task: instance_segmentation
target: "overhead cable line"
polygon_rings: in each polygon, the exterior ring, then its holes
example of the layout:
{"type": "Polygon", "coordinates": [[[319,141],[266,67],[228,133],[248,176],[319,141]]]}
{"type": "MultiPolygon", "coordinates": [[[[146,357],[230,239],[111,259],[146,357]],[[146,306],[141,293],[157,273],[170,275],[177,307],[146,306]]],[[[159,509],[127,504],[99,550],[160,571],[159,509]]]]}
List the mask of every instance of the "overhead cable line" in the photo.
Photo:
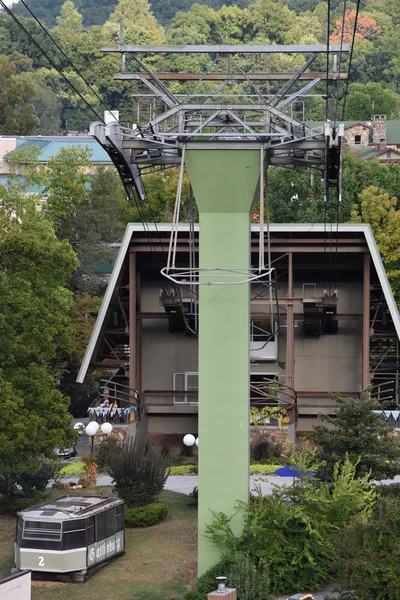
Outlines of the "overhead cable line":
{"type": "Polygon", "coordinates": [[[331,0],[328,0],[327,11],[327,17],[326,40],[327,53],[326,64],[326,120],[328,120],[328,115],[329,93],[329,70],[330,48],[330,29],[331,7],[331,0]]]}
{"type": "MultiPolygon", "coordinates": [[[[339,82],[341,70],[342,54],[343,45],[344,39],[344,30],[345,24],[346,10],[347,0],[344,0],[343,15],[342,19],[341,36],[339,56],[337,75],[336,88],[336,98],[334,114],[334,129],[336,126],[338,109],[339,97],[339,82]]],[[[22,2],[25,0],[21,0],[22,2]]]]}
{"type": "Polygon", "coordinates": [[[26,35],[29,39],[46,58],[51,65],[57,72],[67,83],[74,91],[78,96],[87,106],[96,117],[99,120],[104,123],[104,119],[99,115],[93,107],[84,97],[70,80],[60,68],[56,64],[53,60],[43,48],[27,30],[18,18],[14,14],[11,9],[7,6],[3,0],[0,0],[0,4],[7,13],[17,24],[26,35]]]}
{"type": "Polygon", "coordinates": [[[82,74],[78,68],[74,64],[45,26],[40,21],[29,7],[24,0],[19,0],[28,11],[32,17],[39,26],[54,44],[65,59],[72,68],[76,73],[84,82],[88,88],[95,96],[99,101],[101,106],[106,109],[107,113],[111,111],[104,102],[104,100],[91,85],[82,74]]]}
{"type": "MultiPolygon", "coordinates": [[[[50,64],[74,91],[78,96],[99,120],[105,124],[104,118],[102,118],[88,101],[84,97],[70,80],[44,49],[27,30],[22,23],[7,6],[3,0],[0,0],[0,4],[9,15],[17,24],[30,40],[46,58],[50,64]]],[[[88,88],[95,96],[99,101],[101,106],[109,112],[111,111],[104,101],[89,83],[58,43],[23,0],[20,0],[35,21],[53,43],[58,50],[72,68],[75,73],[80,77],[88,88]]],[[[150,248],[156,263],[161,263],[160,257],[152,240],[152,236],[149,224],[144,217],[141,205],[137,197],[136,193],[132,193],[138,212],[140,220],[148,239],[150,248]]],[[[155,215],[148,197],[147,201],[155,228],[157,234],[160,241],[162,251],[164,251],[163,241],[158,228],[155,215]]],[[[186,322],[187,327],[190,329],[186,322]]]]}
{"type": "MultiPolygon", "coordinates": [[[[336,88],[336,98],[334,114],[334,130],[336,136],[336,130],[339,102],[339,80],[341,71],[342,57],[343,52],[342,51],[344,40],[345,21],[346,17],[347,0],[344,0],[342,23],[341,31],[340,48],[338,66],[336,88]]],[[[338,258],[339,230],[340,208],[339,198],[336,198],[336,237],[335,241],[334,272],[334,293],[336,293],[338,274],[338,258]]],[[[347,91],[347,85],[346,87],[344,97],[345,98],[347,91]]],[[[353,35],[353,42],[355,35],[355,29],[353,35]]],[[[332,265],[332,256],[330,260],[332,265]]],[[[340,148],[338,152],[342,152],[340,148]]]]}
{"type": "Polygon", "coordinates": [[[348,92],[349,80],[349,76],[350,74],[353,55],[355,38],[356,38],[356,33],[358,20],[358,16],[360,7],[360,0],[357,0],[356,12],[355,17],[354,25],[353,29],[351,46],[349,59],[348,76],[346,81],[346,85],[343,105],[342,114],[342,121],[345,117],[345,110],[348,92]]]}
{"type": "MultiPolygon", "coordinates": [[[[5,4],[3,0],[0,0],[0,4],[32,42],[45,57],[53,67],[88,107],[99,120],[104,123],[104,120],[78,90],[62,70],[56,64],[53,60],[43,48],[27,30],[21,22],[5,4]]],[[[24,0],[21,0],[35,20],[41,27],[52,41],[68,62],[89,88],[100,100],[103,106],[109,111],[109,109],[78,70],[56,41],[25,4],[24,0]]],[[[150,240],[150,229],[148,223],[144,220],[142,209],[134,193],[134,198],[141,222],[150,240]]],[[[156,254],[158,253],[153,246],[152,251],[156,254]]]]}

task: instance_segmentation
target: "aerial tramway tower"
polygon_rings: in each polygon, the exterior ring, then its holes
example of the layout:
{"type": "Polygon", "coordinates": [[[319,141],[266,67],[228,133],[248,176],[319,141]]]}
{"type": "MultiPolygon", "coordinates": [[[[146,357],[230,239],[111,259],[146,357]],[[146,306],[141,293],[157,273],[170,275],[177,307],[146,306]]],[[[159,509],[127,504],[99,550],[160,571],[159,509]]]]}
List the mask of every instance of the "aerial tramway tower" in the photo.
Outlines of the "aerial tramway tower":
{"type": "MultiPolygon", "coordinates": [[[[199,295],[199,340],[199,574],[216,562],[216,549],[204,536],[205,528],[212,518],[211,510],[233,515],[238,501],[249,501],[249,383],[250,283],[263,283],[269,291],[271,316],[273,312],[274,271],[269,252],[268,166],[299,167],[322,170],[326,202],[332,187],[339,203],[341,184],[341,145],[343,127],[327,121],[322,128],[314,129],[293,116],[292,105],[321,82],[336,85],[347,75],[329,70],[329,56],[349,51],[347,45],[328,46],[322,45],[272,46],[258,45],[150,46],[126,45],[121,41],[121,45],[102,47],[103,52],[122,54],[122,70],[114,78],[139,82],[164,108],[147,123],[127,128],[115,121],[107,125],[98,121],[92,124],[91,131],[111,157],[130,197],[135,196],[139,203],[147,201],[142,177],[145,173],[176,166],[180,171],[167,265],[161,270],[174,286],[188,286],[193,297],[199,295]],[[184,169],[188,173],[200,216],[199,264],[181,265],[175,261],[184,169]],[[301,53],[307,56],[303,66],[294,74],[274,74],[247,72],[239,65],[242,54],[301,53]],[[154,73],[146,63],[146,57],[160,54],[201,53],[210,56],[210,66],[206,73],[154,73]],[[255,199],[260,201],[260,245],[257,265],[250,263],[250,215],[255,199]],[[183,97],[173,93],[168,85],[170,81],[195,81],[194,89],[183,97]],[[310,67],[322,54],[326,57],[327,71],[311,72],[310,67]],[[127,55],[137,66],[137,71],[128,73],[125,68],[127,55]],[[266,81],[274,82],[274,93],[266,96],[263,86],[266,81]],[[228,72],[222,72],[220,64],[230,65],[228,72]],[[230,93],[234,85],[237,95],[230,93]]],[[[231,525],[238,534],[243,526],[241,515],[235,515],[231,525]]],[[[288,308],[288,328],[293,325],[293,313],[288,308]]]]}

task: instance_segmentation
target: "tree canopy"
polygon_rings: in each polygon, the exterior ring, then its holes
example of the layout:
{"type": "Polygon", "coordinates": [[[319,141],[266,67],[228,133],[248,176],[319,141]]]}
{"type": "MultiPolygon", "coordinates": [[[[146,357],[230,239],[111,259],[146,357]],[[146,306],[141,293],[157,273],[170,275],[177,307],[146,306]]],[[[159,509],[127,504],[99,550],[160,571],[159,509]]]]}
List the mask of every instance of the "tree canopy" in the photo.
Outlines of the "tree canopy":
{"type": "MultiPolygon", "coordinates": [[[[326,43],[327,3],[314,0],[197,0],[113,0],[109,2],[95,0],[28,0],[28,5],[45,24],[94,91],[90,90],[56,49],[20,2],[13,8],[22,20],[24,26],[55,61],[98,114],[102,114],[105,105],[120,111],[121,121],[127,125],[149,119],[149,107],[145,100],[132,100],[131,94],[140,90],[140,83],[113,80],[111,75],[121,69],[119,55],[101,55],[100,45],[119,42],[120,21],[124,23],[124,41],[142,44],[181,44],[258,43],[273,44],[326,43]]],[[[8,16],[4,12],[0,16],[0,58],[5,73],[10,67],[14,73],[9,82],[10,92],[2,92],[5,96],[22,98],[20,107],[14,111],[10,103],[0,97],[5,106],[2,112],[4,123],[0,120],[0,133],[54,133],[64,130],[86,130],[95,116],[8,16]],[[21,114],[18,124],[14,119],[14,113],[21,114]],[[6,66],[2,54],[8,61],[6,66]]],[[[397,3],[390,0],[365,0],[359,12],[350,81],[350,91],[346,107],[346,119],[369,120],[374,112],[394,119],[400,116],[398,89],[400,66],[398,47],[400,19],[397,3]]],[[[305,63],[306,56],[273,54],[254,57],[238,56],[237,61],[243,69],[255,68],[268,71],[294,72],[305,63]]],[[[162,71],[204,71],[208,68],[209,56],[172,55],[147,58],[152,66],[162,71]]],[[[343,3],[335,0],[331,5],[330,36],[332,42],[339,43],[342,35],[343,3]]],[[[306,99],[304,107],[306,120],[324,119],[323,99],[315,97],[306,99]]],[[[348,4],[343,26],[344,42],[351,41],[356,11],[354,4],[348,4]]],[[[175,91],[184,93],[190,89],[190,83],[175,84],[175,91]]],[[[261,86],[266,93],[276,92],[276,84],[269,82],[261,86]]],[[[223,70],[233,67],[221,57],[215,66],[223,70]]],[[[126,57],[127,70],[137,70],[129,53],[126,57]]],[[[316,94],[325,94],[325,84],[321,83],[313,88],[316,94]]],[[[208,81],[199,84],[199,93],[211,87],[208,81]]],[[[243,93],[243,86],[231,86],[232,93],[243,93]]],[[[345,85],[339,87],[339,101],[343,100],[345,85]]],[[[347,68],[348,56],[343,56],[343,69],[347,68]]],[[[325,67],[318,57],[315,66],[325,67]]]]}
{"type": "Polygon", "coordinates": [[[50,223],[43,212],[37,211],[35,197],[25,195],[16,182],[8,188],[0,185],[0,335],[2,342],[2,350],[0,356],[0,373],[2,421],[0,427],[0,462],[2,470],[10,464],[21,464],[30,458],[40,455],[51,456],[55,446],[65,445],[71,440],[70,417],[68,410],[69,401],[55,386],[64,368],[62,354],[67,352],[72,331],[69,316],[74,298],[66,286],[77,263],[76,256],[68,242],[58,240],[50,223]]]}

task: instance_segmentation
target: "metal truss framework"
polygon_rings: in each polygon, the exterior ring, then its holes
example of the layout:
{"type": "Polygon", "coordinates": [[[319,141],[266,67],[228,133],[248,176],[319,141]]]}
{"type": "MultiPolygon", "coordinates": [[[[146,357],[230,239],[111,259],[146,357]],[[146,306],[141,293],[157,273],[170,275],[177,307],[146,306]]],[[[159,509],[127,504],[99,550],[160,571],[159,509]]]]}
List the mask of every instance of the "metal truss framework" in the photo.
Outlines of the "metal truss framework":
{"type": "Polygon", "coordinates": [[[163,112],[144,126],[123,127],[117,122],[106,125],[100,122],[93,123],[90,130],[110,156],[120,175],[129,197],[134,190],[142,201],[146,197],[141,174],[182,164],[182,149],[259,149],[265,153],[265,165],[312,167],[323,167],[325,174],[325,194],[332,187],[337,189],[340,201],[341,171],[341,143],[344,127],[326,123],[323,128],[312,128],[290,115],[292,104],[308,94],[322,80],[338,81],[347,78],[346,73],[328,72],[315,73],[308,70],[320,54],[334,55],[349,51],[348,45],[327,45],[265,46],[257,45],[153,46],[126,45],[122,43],[118,46],[108,46],[101,48],[104,53],[116,52],[122,55],[122,72],[125,67],[125,54],[131,54],[140,72],[116,74],[114,78],[140,81],[164,105],[163,112]],[[309,54],[305,64],[294,74],[275,74],[245,72],[237,62],[241,54],[267,54],[272,53],[309,54]],[[153,72],[142,59],[141,54],[183,54],[201,53],[210,55],[210,66],[205,73],[192,74],[176,73],[161,74],[153,72]],[[183,98],[174,94],[164,82],[190,80],[195,80],[194,89],[183,98]],[[267,97],[259,86],[266,79],[277,81],[287,79],[272,97],[267,97]],[[212,91],[200,94],[196,91],[202,81],[217,83],[212,91]],[[214,67],[218,68],[220,60],[230,65],[227,73],[213,72],[214,67]],[[232,84],[239,93],[237,97],[227,91],[232,84]],[[301,80],[306,80],[305,86],[299,87],[301,80]]]}

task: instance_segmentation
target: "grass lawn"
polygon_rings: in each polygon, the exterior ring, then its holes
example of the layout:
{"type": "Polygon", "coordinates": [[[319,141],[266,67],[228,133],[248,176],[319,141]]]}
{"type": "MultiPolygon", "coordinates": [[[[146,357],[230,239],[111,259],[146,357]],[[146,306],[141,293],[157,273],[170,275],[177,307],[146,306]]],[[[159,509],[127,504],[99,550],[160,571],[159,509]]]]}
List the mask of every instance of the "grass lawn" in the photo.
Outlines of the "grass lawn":
{"type": "MultiPolygon", "coordinates": [[[[34,582],[32,588],[32,600],[86,600],[90,599],[103,600],[168,600],[173,596],[178,596],[184,591],[187,584],[195,578],[197,563],[197,509],[188,506],[189,497],[173,492],[164,491],[160,497],[168,506],[168,516],[164,522],[146,529],[126,529],[126,553],[98,572],[84,584],[69,584],[42,582],[34,582]]],[[[15,519],[0,516],[0,577],[8,576],[13,565],[13,551],[15,527],[15,519]]],[[[109,491],[104,488],[97,488],[101,491],[109,491]]]]}

